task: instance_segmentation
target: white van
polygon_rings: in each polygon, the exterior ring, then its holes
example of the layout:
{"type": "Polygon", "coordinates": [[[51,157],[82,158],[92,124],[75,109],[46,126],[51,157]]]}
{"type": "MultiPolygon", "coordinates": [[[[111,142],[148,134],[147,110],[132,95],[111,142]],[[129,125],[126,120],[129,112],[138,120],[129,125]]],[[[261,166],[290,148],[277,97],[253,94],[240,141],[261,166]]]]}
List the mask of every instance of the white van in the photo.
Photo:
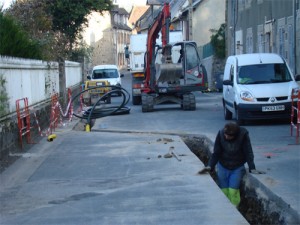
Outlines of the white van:
{"type": "MultiPolygon", "coordinates": [[[[92,72],[91,76],[87,76],[87,79],[93,81],[108,81],[110,85],[114,86],[121,87],[121,77],[125,76],[124,75],[120,73],[117,66],[115,65],[97,65],[99,66],[94,66],[92,72]]],[[[114,87],[111,89],[115,89],[114,87]]]]}
{"type": "Polygon", "coordinates": [[[271,53],[255,53],[253,54],[248,54],[236,55],[228,57],[225,67],[223,81],[223,98],[224,116],[226,120],[231,120],[234,114],[238,124],[242,124],[245,120],[273,119],[289,119],[291,110],[291,92],[293,88],[299,88],[297,81],[300,80],[300,75],[296,76],[296,81],[291,72],[285,60],[279,55],[271,53]]]}

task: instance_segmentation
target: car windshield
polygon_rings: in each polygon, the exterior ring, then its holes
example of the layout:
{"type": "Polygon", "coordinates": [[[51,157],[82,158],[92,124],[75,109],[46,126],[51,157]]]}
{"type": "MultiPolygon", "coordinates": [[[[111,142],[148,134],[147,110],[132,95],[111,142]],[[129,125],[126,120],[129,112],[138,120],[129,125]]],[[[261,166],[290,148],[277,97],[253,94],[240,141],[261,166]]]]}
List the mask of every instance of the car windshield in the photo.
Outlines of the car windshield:
{"type": "Polygon", "coordinates": [[[292,80],[290,73],[286,65],[282,63],[277,63],[279,64],[267,64],[253,65],[241,66],[238,68],[238,72],[237,81],[240,84],[254,84],[269,83],[273,83],[288,82],[292,80]]]}
{"type": "Polygon", "coordinates": [[[118,71],[115,69],[97,69],[93,71],[93,73],[92,78],[95,79],[103,79],[112,78],[116,78],[120,77],[118,75],[118,71]]]}

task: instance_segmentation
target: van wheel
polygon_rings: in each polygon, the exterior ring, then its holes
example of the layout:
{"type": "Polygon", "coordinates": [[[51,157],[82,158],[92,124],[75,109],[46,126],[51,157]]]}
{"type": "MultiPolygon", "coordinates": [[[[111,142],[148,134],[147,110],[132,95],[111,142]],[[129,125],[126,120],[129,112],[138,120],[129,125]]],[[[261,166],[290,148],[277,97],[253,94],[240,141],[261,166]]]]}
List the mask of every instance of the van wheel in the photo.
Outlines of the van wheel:
{"type": "Polygon", "coordinates": [[[231,120],[232,118],[232,112],[227,109],[224,102],[223,102],[224,116],[225,120],[231,120]]]}
{"type": "Polygon", "coordinates": [[[237,107],[235,113],[236,111],[235,115],[236,113],[235,117],[236,115],[236,121],[238,125],[243,125],[244,123],[244,119],[243,121],[240,117],[238,108],[237,107]]]}
{"type": "Polygon", "coordinates": [[[141,103],[141,96],[133,96],[132,94],[132,101],[133,105],[140,105],[141,103]]]}

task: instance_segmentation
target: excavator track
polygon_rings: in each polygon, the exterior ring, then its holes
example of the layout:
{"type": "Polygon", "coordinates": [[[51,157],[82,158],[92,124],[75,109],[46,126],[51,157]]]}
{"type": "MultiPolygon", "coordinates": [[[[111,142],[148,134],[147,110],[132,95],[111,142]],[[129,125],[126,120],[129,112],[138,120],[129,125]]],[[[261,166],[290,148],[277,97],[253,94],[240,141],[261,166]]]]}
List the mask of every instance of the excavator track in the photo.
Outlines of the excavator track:
{"type": "Polygon", "coordinates": [[[183,95],[182,106],[183,110],[187,110],[194,111],[196,108],[196,102],[194,94],[190,93],[186,94],[183,95]]]}
{"type": "Polygon", "coordinates": [[[150,112],[154,111],[154,96],[153,96],[149,94],[144,94],[146,93],[142,94],[142,112],[150,112]]]}

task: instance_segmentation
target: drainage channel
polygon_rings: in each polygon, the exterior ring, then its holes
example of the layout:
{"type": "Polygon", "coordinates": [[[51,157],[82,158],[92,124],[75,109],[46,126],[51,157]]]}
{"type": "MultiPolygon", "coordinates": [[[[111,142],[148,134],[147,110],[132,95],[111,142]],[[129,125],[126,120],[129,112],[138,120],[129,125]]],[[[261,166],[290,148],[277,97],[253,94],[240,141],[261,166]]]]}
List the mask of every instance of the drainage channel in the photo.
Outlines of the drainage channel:
{"type": "MultiPolygon", "coordinates": [[[[276,225],[297,224],[297,214],[296,212],[290,211],[289,206],[281,199],[276,196],[263,185],[256,179],[251,175],[246,174],[244,178],[241,185],[240,189],[241,197],[241,201],[238,210],[251,225],[258,225],[269,224],[276,225]]],[[[204,136],[192,135],[180,136],[180,137],[192,152],[202,161],[204,165],[207,165],[209,159],[213,148],[213,144],[208,138],[204,136]]],[[[210,174],[211,176],[217,184],[216,177],[216,173],[214,172],[210,174]]]]}

